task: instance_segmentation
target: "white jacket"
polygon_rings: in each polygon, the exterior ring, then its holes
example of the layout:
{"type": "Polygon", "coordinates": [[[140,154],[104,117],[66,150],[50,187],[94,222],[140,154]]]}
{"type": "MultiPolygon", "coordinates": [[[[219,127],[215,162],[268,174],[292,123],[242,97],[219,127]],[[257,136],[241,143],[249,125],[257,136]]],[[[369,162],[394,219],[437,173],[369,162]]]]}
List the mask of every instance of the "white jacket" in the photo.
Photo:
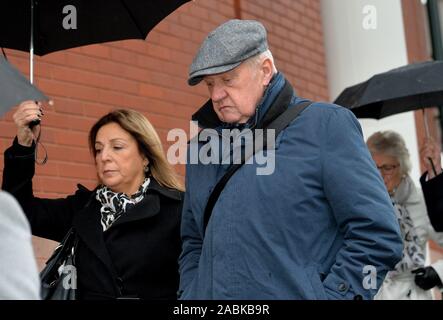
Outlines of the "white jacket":
{"type": "MultiPolygon", "coordinates": [[[[428,217],[422,191],[416,187],[410,177],[406,176],[402,180],[395,193],[392,199],[407,209],[414,226],[415,231],[419,239],[419,243],[424,253],[427,254],[426,250],[428,240],[432,239],[441,246],[443,246],[443,232],[436,233],[431,225],[428,217]]],[[[402,300],[406,299],[417,300],[428,300],[433,298],[430,290],[425,291],[415,285],[414,276],[410,270],[394,276],[390,272],[386,277],[381,288],[375,297],[378,300],[402,300]]],[[[436,271],[443,281],[443,260],[439,260],[431,265],[436,271]]]]}

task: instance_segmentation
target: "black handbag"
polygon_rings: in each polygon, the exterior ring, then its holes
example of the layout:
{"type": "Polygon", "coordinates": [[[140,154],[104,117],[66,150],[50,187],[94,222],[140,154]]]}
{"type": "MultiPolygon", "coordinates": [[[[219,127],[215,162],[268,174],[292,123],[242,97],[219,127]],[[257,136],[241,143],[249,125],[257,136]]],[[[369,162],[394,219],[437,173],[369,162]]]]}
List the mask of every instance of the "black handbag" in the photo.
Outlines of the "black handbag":
{"type": "Polygon", "coordinates": [[[42,300],[76,300],[77,276],[75,264],[75,253],[78,241],[74,230],[71,228],[66,235],[47,262],[45,268],[40,272],[41,286],[41,296],[42,300]]]}

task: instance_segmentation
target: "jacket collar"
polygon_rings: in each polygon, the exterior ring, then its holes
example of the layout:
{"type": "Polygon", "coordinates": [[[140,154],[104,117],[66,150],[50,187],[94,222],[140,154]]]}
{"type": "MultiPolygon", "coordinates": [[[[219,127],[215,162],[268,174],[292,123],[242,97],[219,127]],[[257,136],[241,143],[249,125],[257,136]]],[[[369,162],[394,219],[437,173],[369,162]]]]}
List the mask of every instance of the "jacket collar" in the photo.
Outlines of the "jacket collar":
{"type": "MultiPolygon", "coordinates": [[[[248,123],[258,128],[264,128],[279,115],[284,112],[295,95],[295,93],[291,85],[280,72],[273,79],[267,90],[266,90],[263,98],[257,107],[255,115],[251,117],[248,123]]],[[[193,114],[192,119],[194,121],[198,121],[199,127],[215,129],[228,125],[219,119],[213,108],[212,100],[208,100],[197,112],[193,114]]]]}
{"type": "Polygon", "coordinates": [[[178,201],[182,199],[182,196],[180,191],[174,189],[170,189],[160,185],[158,181],[152,177],[151,176],[151,181],[148,187],[147,193],[154,192],[156,192],[164,196],[173,200],[177,200],[178,201]]]}
{"type": "Polygon", "coordinates": [[[396,203],[401,204],[409,205],[419,203],[421,202],[421,198],[412,180],[409,175],[405,175],[407,176],[403,177],[400,183],[392,197],[392,198],[396,203]]]}
{"type": "Polygon", "coordinates": [[[156,215],[160,212],[160,195],[169,198],[170,200],[181,201],[181,193],[177,190],[171,189],[161,186],[151,175],[151,181],[149,185],[143,200],[136,205],[132,207],[126,212],[117,220],[112,224],[111,229],[125,223],[144,219],[152,217],[156,215]]]}

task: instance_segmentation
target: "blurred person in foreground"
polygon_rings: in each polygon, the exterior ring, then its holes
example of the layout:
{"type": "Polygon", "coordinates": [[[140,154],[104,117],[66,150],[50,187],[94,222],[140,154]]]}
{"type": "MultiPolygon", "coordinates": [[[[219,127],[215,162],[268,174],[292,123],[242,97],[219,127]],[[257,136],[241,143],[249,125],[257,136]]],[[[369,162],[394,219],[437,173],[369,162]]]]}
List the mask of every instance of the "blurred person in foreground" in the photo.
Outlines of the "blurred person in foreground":
{"type": "Polygon", "coordinates": [[[33,249],[32,244],[30,226],[20,206],[14,198],[6,192],[0,190],[0,235],[1,239],[0,244],[0,300],[36,300],[40,299],[40,281],[33,249]]]}

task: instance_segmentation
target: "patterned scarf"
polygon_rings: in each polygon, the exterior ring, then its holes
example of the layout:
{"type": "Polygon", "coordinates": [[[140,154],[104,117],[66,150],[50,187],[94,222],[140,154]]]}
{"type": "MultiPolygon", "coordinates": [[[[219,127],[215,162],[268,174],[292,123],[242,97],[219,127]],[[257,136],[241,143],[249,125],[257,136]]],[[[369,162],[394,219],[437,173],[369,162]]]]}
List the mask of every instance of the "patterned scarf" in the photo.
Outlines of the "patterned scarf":
{"type": "Polygon", "coordinates": [[[103,228],[103,231],[105,231],[125,212],[136,204],[143,200],[145,194],[150,182],[150,178],[145,178],[144,181],[140,187],[137,192],[130,197],[123,193],[116,193],[112,191],[107,187],[103,186],[96,191],[96,198],[101,204],[101,224],[103,228]]]}
{"type": "Polygon", "coordinates": [[[425,262],[425,256],[418,241],[419,239],[415,231],[413,223],[406,208],[398,204],[394,203],[395,210],[397,215],[397,218],[399,223],[404,245],[403,254],[402,260],[396,265],[395,270],[400,273],[412,270],[424,266],[425,262]]]}
{"type": "Polygon", "coordinates": [[[425,255],[420,244],[419,238],[414,227],[414,223],[410,217],[410,214],[408,210],[408,204],[413,202],[412,199],[417,191],[410,177],[406,176],[402,181],[397,189],[391,199],[393,203],[399,224],[404,246],[402,259],[395,267],[394,275],[409,271],[424,266],[425,262],[425,255]]]}

